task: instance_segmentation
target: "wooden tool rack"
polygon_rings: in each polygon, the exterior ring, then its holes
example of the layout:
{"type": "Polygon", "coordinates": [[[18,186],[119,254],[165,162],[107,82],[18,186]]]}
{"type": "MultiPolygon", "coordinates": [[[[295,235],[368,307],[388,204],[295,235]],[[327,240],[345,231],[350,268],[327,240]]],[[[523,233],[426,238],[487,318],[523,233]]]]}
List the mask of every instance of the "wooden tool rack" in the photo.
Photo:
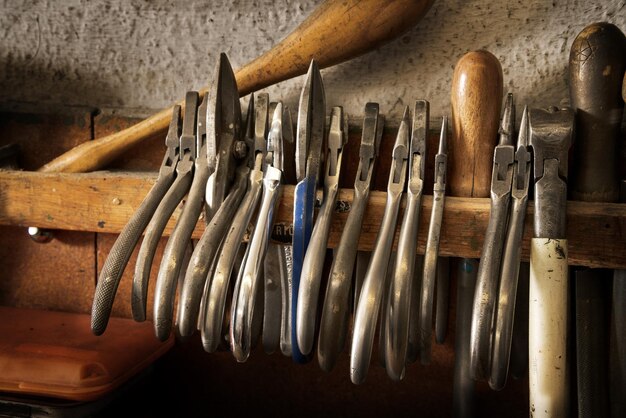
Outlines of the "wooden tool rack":
{"type": "MultiPolygon", "coordinates": [[[[41,173],[34,171],[44,163],[81,142],[100,137],[133,124],[137,120],[81,109],[64,110],[64,114],[0,113],[0,146],[15,142],[22,147],[21,163],[24,170],[0,170],[0,305],[89,313],[97,275],[116,237],[153,184],[164,150],[164,138],[156,137],[145,141],[104,171],[80,174],[41,173]],[[25,229],[30,225],[55,230],[55,240],[47,244],[36,244],[30,240],[25,229]]],[[[372,364],[366,384],[357,387],[350,383],[347,349],[333,373],[321,372],[315,359],[307,365],[298,365],[278,353],[267,355],[258,347],[246,364],[237,364],[229,353],[204,354],[198,337],[178,342],[173,350],[162,359],[152,380],[144,383],[133,396],[158,397],[160,393],[177,401],[180,413],[191,411],[195,404],[217,402],[231,405],[234,412],[243,412],[252,407],[245,402],[272,404],[271,414],[278,416],[296,409],[304,416],[325,414],[334,409],[341,415],[377,416],[438,408],[441,416],[449,416],[451,406],[454,328],[455,275],[453,276],[448,338],[443,345],[433,345],[433,364],[426,366],[415,364],[408,366],[406,379],[394,384],[378,364],[372,364]],[[171,389],[186,382],[186,390],[171,389]],[[157,386],[166,385],[171,392],[157,386]]],[[[567,222],[570,265],[626,269],[626,204],[587,203],[567,201],[567,222]]],[[[446,197],[440,248],[442,256],[479,258],[489,215],[489,199],[446,197]]],[[[376,165],[371,194],[358,245],[361,250],[372,250],[384,208],[387,177],[397,122],[388,120],[376,165]]],[[[361,121],[356,114],[350,121],[349,141],[345,149],[340,192],[328,243],[329,249],[337,246],[352,200],[351,189],[358,162],[361,121]]],[[[528,381],[510,379],[504,391],[494,393],[484,384],[477,384],[477,410],[486,412],[480,416],[527,416],[528,381]]],[[[420,219],[418,253],[423,253],[432,202],[433,164],[440,120],[432,119],[428,145],[425,190],[420,219]]],[[[278,232],[289,230],[293,207],[293,183],[284,186],[276,223],[278,232]]],[[[114,316],[130,318],[130,287],[132,268],[127,268],[119,289],[113,311],[114,316]]],[[[529,240],[532,234],[533,207],[532,200],[528,206],[522,256],[527,262],[529,240]]],[[[155,261],[157,267],[165,242],[181,210],[179,206],[168,224],[155,261]]],[[[204,228],[202,219],[195,229],[194,238],[199,238],[204,228]]],[[[151,292],[154,286],[157,268],[153,268],[151,292]]],[[[134,266],[136,251],[130,262],[134,266]]]]}

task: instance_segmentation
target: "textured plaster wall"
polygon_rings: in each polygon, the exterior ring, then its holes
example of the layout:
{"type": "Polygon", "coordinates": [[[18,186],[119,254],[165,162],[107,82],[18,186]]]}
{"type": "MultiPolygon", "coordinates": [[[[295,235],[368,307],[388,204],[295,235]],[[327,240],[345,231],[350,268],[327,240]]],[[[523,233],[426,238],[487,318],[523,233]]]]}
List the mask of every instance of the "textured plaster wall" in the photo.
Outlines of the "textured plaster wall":
{"type": "MultiPolygon", "coordinates": [[[[249,0],[234,1],[152,1],[94,0],[40,1],[0,0],[0,108],[8,109],[30,104],[91,106],[101,108],[113,108],[124,114],[148,114],[184,97],[185,90],[203,88],[220,52],[227,52],[235,70],[270,48],[304,20],[319,2],[310,0],[290,1],[249,0]]],[[[517,105],[546,106],[567,101],[566,71],[569,49],[574,38],[585,25],[606,19],[626,31],[626,2],[614,0],[572,1],[547,1],[437,0],[424,19],[404,36],[368,54],[322,71],[326,89],[327,106],[342,105],[350,115],[360,115],[366,101],[380,102],[382,113],[398,118],[405,106],[420,98],[430,100],[432,118],[449,113],[450,84],[455,63],[468,50],[483,48],[492,52],[501,60],[506,90],[515,93],[517,105]]],[[[304,77],[298,77],[266,89],[272,100],[280,99],[295,109],[304,77]]]]}

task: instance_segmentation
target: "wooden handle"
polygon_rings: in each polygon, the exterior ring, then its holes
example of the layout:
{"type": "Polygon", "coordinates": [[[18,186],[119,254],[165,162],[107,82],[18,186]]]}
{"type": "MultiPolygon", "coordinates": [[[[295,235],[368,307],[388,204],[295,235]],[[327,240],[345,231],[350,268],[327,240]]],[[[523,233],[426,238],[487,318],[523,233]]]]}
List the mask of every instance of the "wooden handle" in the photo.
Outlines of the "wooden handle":
{"type": "Polygon", "coordinates": [[[451,96],[453,127],[453,134],[449,149],[449,172],[448,181],[451,196],[464,197],[489,197],[490,191],[493,151],[496,145],[503,94],[503,77],[500,63],[496,57],[488,51],[480,50],[467,53],[458,61],[454,71],[451,96]]]}
{"type": "Polygon", "coordinates": [[[626,62],[626,38],[618,26],[605,22],[598,22],[587,26],[578,34],[571,46],[569,60],[569,85],[571,106],[576,110],[576,137],[573,147],[573,163],[570,168],[571,198],[575,200],[606,202],[616,202],[619,197],[618,170],[618,146],[621,135],[620,129],[624,104],[620,93],[626,62]]]}
{"type": "MultiPolygon", "coordinates": [[[[418,22],[431,7],[435,0],[351,0],[347,1],[329,0],[320,5],[311,15],[280,43],[236,72],[239,91],[242,96],[273,84],[305,73],[312,59],[316,60],[321,69],[366,53],[404,33],[418,22]]],[[[82,144],[63,154],[39,169],[44,172],[84,172],[101,169],[129,148],[147,138],[165,132],[172,116],[170,107],[125,130],[82,144]]],[[[203,95],[207,92],[205,88],[199,91],[203,95]]]]}

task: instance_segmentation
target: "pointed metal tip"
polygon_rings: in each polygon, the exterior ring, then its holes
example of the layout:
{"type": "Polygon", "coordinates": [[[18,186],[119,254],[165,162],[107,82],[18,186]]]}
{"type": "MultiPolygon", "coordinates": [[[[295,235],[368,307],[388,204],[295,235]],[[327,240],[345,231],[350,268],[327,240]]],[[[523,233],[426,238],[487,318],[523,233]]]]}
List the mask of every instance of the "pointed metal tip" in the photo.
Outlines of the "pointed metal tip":
{"type": "Polygon", "coordinates": [[[406,106],[398,131],[396,141],[396,145],[403,144],[408,148],[409,139],[410,123],[409,112],[409,108],[410,107],[406,106]]]}
{"type": "Polygon", "coordinates": [[[443,116],[440,138],[438,153],[441,154],[446,154],[447,152],[447,130],[448,120],[447,116],[443,116]]]}
{"type": "Polygon", "coordinates": [[[507,96],[504,109],[500,127],[499,132],[500,137],[499,140],[499,145],[513,145],[514,142],[513,137],[515,129],[515,107],[512,93],[508,93],[507,96]]]}
{"type": "Polygon", "coordinates": [[[519,132],[518,136],[517,147],[525,147],[529,146],[529,140],[528,117],[528,107],[525,105],[521,120],[519,132]]]}

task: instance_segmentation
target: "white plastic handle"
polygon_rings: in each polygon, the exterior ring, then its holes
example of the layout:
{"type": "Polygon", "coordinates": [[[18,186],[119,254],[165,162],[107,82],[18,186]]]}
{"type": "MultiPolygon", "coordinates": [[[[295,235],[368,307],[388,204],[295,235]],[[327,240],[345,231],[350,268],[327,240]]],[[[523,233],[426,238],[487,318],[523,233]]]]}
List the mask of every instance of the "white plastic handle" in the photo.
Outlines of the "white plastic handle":
{"type": "Polygon", "coordinates": [[[531,242],[529,302],[529,371],[530,417],[567,417],[568,403],[567,336],[568,284],[567,239],[532,238],[531,242]]]}

